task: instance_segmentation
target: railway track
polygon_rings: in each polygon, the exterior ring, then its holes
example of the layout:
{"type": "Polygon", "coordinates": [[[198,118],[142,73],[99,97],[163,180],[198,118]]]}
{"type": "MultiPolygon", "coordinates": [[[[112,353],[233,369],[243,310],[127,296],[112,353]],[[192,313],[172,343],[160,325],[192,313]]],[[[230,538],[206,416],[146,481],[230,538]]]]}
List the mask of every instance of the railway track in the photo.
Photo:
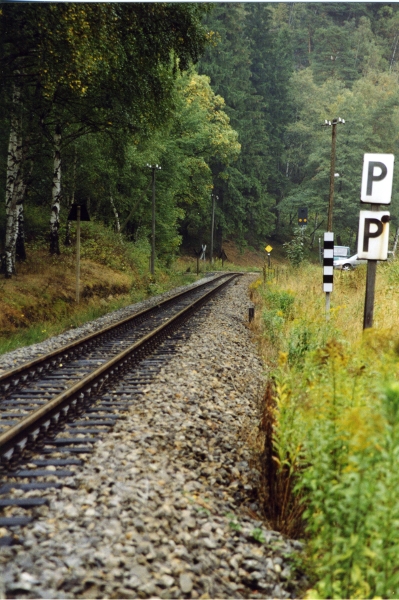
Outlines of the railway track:
{"type": "Polygon", "coordinates": [[[149,382],[164,360],[174,352],[173,348],[176,342],[176,331],[204,304],[233,280],[237,274],[219,276],[206,283],[173,296],[152,307],[23,365],[0,375],[0,528],[6,528],[9,534],[0,538],[0,545],[10,545],[15,539],[15,527],[23,526],[34,518],[32,514],[26,515],[26,508],[39,513],[48,500],[38,495],[38,491],[61,486],[73,476],[95,443],[112,427],[123,412],[127,410],[133,398],[139,398],[142,386],[149,382]]]}

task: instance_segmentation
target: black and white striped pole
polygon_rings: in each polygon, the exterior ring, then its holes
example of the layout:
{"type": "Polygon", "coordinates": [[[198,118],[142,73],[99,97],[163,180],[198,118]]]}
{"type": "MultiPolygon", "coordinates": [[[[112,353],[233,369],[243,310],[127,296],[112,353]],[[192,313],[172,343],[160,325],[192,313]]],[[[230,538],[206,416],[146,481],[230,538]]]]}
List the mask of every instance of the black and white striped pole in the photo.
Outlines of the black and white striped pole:
{"type": "Polygon", "coordinates": [[[325,232],[324,235],[323,262],[323,290],[326,294],[326,320],[329,320],[330,306],[330,296],[333,289],[333,268],[334,246],[334,232],[325,232]]]}
{"type": "Polygon", "coordinates": [[[323,275],[323,290],[326,295],[325,312],[326,310],[326,320],[328,321],[330,317],[330,300],[333,287],[333,263],[334,241],[334,235],[332,231],[333,212],[334,192],[335,170],[336,140],[336,126],[339,124],[344,124],[345,120],[339,117],[329,121],[325,120],[323,126],[332,127],[332,142],[330,168],[329,204],[328,211],[327,231],[324,235],[323,275]],[[325,261],[329,262],[327,265],[325,261]]]}

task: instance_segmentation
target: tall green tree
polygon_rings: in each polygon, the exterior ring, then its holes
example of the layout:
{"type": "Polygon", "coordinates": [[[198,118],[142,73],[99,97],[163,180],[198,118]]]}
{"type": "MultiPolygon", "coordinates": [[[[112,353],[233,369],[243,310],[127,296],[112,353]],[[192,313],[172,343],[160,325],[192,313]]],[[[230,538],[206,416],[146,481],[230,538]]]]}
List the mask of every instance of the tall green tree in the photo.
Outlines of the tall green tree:
{"type": "Polygon", "coordinates": [[[10,243],[7,247],[7,275],[11,276],[13,269],[13,247],[16,200],[11,200],[11,189],[20,169],[21,154],[18,150],[21,133],[15,130],[21,105],[32,107],[47,138],[53,142],[54,152],[51,234],[51,252],[58,252],[58,235],[61,192],[61,145],[89,132],[103,130],[141,132],[155,128],[169,118],[173,96],[173,82],[179,69],[186,69],[192,60],[197,60],[206,43],[206,35],[200,21],[207,7],[199,5],[161,3],[154,5],[149,4],[91,5],[62,4],[56,5],[5,5],[0,14],[1,43],[0,50],[0,63],[5,92],[10,97],[11,127],[9,153],[12,157],[8,164],[7,209],[10,215],[8,228],[10,243]]]}
{"type": "Polygon", "coordinates": [[[284,131],[290,117],[290,108],[288,104],[288,83],[292,68],[292,61],[288,31],[274,31],[269,6],[264,4],[219,4],[208,17],[207,24],[215,33],[216,47],[209,47],[200,64],[200,69],[211,77],[211,84],[226,101],[226,110],[233,126],[238,132],[242,150],[239,161],[225,170],[218,170],[218,164],[214,169],[216,188],[219,198],[219,220],[227,234],[233,231],[256,245],[265,235],[272,233],[275,222],[275,206],[284,195],[285,184],[284,131]]]}
{"type": "MultiPolygon", "coordinates": [[[[295,214],[298,207],[309,206],[309,223],[325,227],[328,206],[331,147],[331,127],[321,127],[325,119],[331,119],[333,115],[345,118],[346,123],[337,127],[336,158],[336,173],[334,201],[334,231],[349,245],[354,245],[358,224],[360,187],[364,153],[372,152],[396,154],[398,150],[399,102],[398,73],[372,73],[356,81],[350,89],[340,80],[330,78],[320,86],[314,80],[311,68],[299,72],[293,77],[291,92],[296,105],[297,119],[287,131],[287,140],[289,147],[291,189],[281,207],[288,222],[290,214],[295,214]]],[[[392,215],[395,221],[398,217],[396,183],[393,188],[392,215]]],[[[399,180],[399,173],[394,173],[395,182],[399,180]]]]}
{"type": "Polygon", "coordinates": [[[72,195],[84,201],[90,200],[90,210],[92,217],[114,226],[135,241],[150,235],[152,211],[151,170],[145,165],[158,163],[162,169],[156,173],[156,249],[158,257],[167,262],[174,256],[181,243],[182,235],[196,240],[205,233],[209,237],[209,202],[213,184],[210,165],[213,159],[225,165],[235,161],[240,151],[237,134],[232,128],[225,112],[223,99],[215,94],[211,88],[207,77],[198,75],[193,68],[176,78],[174,89],[174,110],[171,118],[151,135],[145,137],[127,133],[117,139],[105,133],[83,137],[76,142],[77,162],[76,175],[73,170],[74,152],[69,149],[65,154],[69,165],[65,188],[65,192],[71,199],[72,195]]]}

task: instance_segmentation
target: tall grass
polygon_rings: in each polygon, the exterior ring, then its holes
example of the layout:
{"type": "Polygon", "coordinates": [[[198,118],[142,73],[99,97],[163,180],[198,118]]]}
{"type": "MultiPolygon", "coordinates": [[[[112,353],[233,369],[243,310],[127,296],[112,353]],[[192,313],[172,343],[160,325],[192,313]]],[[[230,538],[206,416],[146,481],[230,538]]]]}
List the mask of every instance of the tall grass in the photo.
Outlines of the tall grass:
{"type": "Polygon", "coordinates": [[[399,336],[395,327],[399,317],[396,287],[399,280],[399,270],[396,263],[379,265],[375,309],[375,328],[362,333],[365,274],[364,269],[339,274],[335,281],[330,321],[325,320],[320,268],[307,266],[295,271],[288,271],[278,284],[255,285],[258,308],[258,326],[262,329],[263,348],[271,366],[261,425],[263,448],[261,455],[264,490],[265,512],[275,527],[290,535],[304,536],[307,540],[308,565],[312,565],[314,584],[307,597],[322,598],[348,598],[399,597],[399,428],[399,336]]]}

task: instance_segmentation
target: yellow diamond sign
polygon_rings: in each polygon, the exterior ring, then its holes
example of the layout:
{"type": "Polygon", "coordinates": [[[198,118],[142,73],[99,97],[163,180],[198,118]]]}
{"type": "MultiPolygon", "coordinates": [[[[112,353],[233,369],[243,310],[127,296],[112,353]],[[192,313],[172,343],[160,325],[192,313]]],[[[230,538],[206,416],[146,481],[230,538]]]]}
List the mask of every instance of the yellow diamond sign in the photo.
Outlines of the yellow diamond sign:
{"type": "Polygon", "coordinates": [[[268,244],[265,248],[266,253],[267,252],[271,252],[273,248],[269,245],[268,244]]]}

